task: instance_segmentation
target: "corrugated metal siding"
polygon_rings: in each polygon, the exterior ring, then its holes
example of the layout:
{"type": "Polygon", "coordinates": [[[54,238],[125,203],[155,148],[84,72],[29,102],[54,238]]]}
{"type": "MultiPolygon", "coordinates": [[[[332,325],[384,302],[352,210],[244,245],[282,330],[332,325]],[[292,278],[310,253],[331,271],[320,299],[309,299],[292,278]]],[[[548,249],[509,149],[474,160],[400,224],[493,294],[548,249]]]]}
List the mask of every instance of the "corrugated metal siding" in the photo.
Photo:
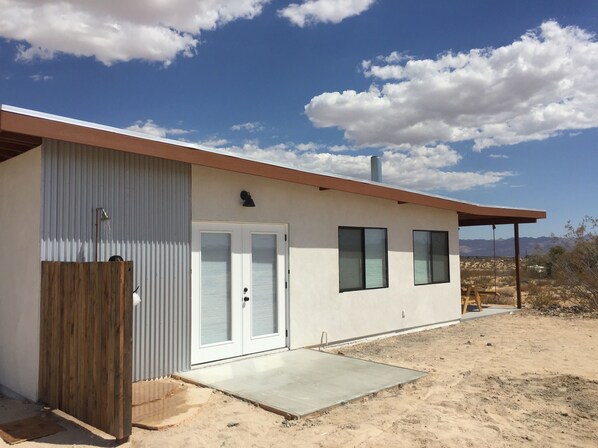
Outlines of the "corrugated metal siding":
{"type": "Polygon", "coordinates": [[[140,285],[141,305],[135,308],[133,374],[135,380],[159,377],[190,368],[190,250],[191,228],[191,165],[167,160],[52,140],[43,140],[42,260],[55,261],[93,261],[95,246],[95,208],[104,206],[111,219],[101,223],[99,261],[105,261],[115,253],[134,262],[134,285],[140,285]]]}

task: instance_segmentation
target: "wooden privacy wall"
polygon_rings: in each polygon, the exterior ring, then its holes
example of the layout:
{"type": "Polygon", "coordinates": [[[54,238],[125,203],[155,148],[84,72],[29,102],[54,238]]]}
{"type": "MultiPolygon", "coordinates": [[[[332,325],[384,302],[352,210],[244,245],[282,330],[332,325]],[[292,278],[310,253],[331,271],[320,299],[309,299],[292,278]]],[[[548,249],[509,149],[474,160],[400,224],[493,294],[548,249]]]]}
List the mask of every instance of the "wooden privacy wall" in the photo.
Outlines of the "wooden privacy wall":
{"type": "Polygon", "coordinates": [[[126,439],[131,433],[132,395],[132,276],[133,262],[108,262],[86,263],[62,262],[42,262],[42,272],[39,391],[40,400],[53,408],[57,408],[121,440],[126,439]]]}

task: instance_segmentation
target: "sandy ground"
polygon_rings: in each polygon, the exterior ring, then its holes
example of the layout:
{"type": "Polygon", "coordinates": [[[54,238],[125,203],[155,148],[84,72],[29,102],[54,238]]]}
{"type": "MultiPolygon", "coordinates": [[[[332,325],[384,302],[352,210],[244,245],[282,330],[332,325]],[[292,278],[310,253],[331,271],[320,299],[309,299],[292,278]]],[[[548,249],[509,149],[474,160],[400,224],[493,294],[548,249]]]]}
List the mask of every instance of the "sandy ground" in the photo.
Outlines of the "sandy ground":
{"type": "MultiPolygon", "coordinates": [[[[296,421],[286,421],[281,417],[220,393],[214,393],[208,403],[193,417],[176,427],[156,432],[134,428],[130,443],[123,446],[144,447],[307,447],[502,447],[598,447],[598,320],[542,316],[528,312],[471,321],[456,326],[384,339],[368,343],[337,348],[332,351],[355,357],[427,371],[429,375],[413,383],[382,392],[333,409],[319,416],[296,421]]],[[[85,446],[114,446],[113,442],[68,421],[63,422],[68,431],[36,441],[17,445],[24,448],[75,444],[85,446]]],[[[0,421],[6,421],[8,415],[23,416],[37,407],[0,398],[0,421]]]]}

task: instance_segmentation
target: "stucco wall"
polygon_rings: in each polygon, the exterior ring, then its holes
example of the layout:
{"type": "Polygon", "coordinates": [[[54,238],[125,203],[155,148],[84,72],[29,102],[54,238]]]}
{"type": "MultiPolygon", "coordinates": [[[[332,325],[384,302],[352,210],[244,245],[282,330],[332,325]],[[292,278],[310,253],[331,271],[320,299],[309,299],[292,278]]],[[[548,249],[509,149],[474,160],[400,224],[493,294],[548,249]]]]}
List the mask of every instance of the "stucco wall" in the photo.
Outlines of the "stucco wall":
{"type": "Polygon", "coordinates": [[[283,182],[202,167],[194,166],[192,173],[192,220],[197,221],[226,221],[256,223],[283,223],[289,225],[289,292],[290,338],[291,348],[319,344],[323,330],[327,332],[329,342],[339,341],[454,320],[460,318],[460,278],[458,252],[458,218],[455,212],[410,205],[400,205],[395,202],[283,182]],[[339,293],[338,266],[338,226],[384,227],[388,229],[389,288],[339,293]],[[414,230],[449,230],[450,272],[451,283],[414,287],[412,245],[412,231],[414,230]],[[256,208],[242,208],[239,196],[240,190],[249,190],[256,203],[256,208]]]}
{"type": "Polygon", "coordinates": [[[32,400],[37,400],[39,353],[39,317],[41,272],[40,255],[41,148],[36,148],[0,164],[0,372],[0,385],[32,400]]]}

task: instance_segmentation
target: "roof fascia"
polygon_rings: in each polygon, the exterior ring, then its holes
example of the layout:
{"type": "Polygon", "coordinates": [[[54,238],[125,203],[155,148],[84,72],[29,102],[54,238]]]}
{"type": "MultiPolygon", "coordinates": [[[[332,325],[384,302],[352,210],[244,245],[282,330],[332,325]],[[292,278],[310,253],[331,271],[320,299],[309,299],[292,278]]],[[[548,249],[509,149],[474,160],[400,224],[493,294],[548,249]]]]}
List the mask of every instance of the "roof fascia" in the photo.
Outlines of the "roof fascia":
{"type": "Polygon", "coordinates": [[[386,186],[376,183],[299,170],[292,168],[244,158],[181,142],[157,138],[109,127],[35,112],[3,105],[0,109],[0,130],[57,140],[61,140],[137,154],[161,158],[277,180],[317,187],[323,190],[332,190],[363,195],[405,203],[448,210],[475,215],[542,219],[547,215],[544,211],[485,206],[386,186]]]}

